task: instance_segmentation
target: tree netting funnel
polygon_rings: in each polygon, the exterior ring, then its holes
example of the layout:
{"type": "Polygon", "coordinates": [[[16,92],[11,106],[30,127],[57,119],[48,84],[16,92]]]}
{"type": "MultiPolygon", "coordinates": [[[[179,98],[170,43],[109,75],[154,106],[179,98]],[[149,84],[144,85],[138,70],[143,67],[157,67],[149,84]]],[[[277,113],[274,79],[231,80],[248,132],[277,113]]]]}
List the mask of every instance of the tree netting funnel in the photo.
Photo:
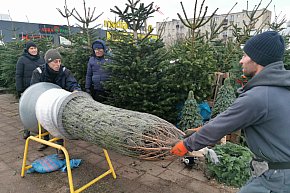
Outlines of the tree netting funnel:
{"type": "Polygon", "coordinates": [[[34,132],[38,132],[38,123],[35,112],[35,108],[37,100],[42,93],[52,88],[60,88],[59,86],[51,83],[43,83],[45,82],[41,83],[35,84],[27,88],[22,95],[19,101],[19,113],[21,121],[25,128],[29,129],[29,130],[34,132]]]}
{"type": "Polygon", "coordinates": [[[172,143],[181,138],[184,133],[170,123],[158,117],[151,114],[127,110],[107,105],[94,101],[91,96],[84,92],[76,92],[72,93],[62,90],[64,89],[51,88],[40,95],[36,102],[35,109],[36,116],[41,125],[53,135],[59,137],[69,139],[80,139],[100,146],[107,149],[111,149],[126,155],[136,157],[141,159],[154,160],[170,158],[172,156],[169,152],[172,143]]]}

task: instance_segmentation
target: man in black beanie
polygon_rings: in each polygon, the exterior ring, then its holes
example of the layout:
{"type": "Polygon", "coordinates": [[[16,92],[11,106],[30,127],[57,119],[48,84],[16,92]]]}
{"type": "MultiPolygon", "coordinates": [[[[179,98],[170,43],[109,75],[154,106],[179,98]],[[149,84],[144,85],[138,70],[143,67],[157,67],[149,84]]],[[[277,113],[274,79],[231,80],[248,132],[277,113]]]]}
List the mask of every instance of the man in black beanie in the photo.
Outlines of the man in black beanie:
{"type": "Polygon", "coordinates": [[[46,63],[42,65],[33,71],[33,72],[30,84],[34,84],[40,82],[48,82],[53,83],[58,85],[62,88],[70,92],[77,91],[75,90],[79,91],[81,90],[80,86],[77,82],[70,70],[65,67],[61,64],[61,60],[62,58],[58,50],[54,49],[49,49],[45,54],[44,58],[46,63]]]}
{"type": "Polygon", "coordinates": [[[183,156],[189,151],[195,151],[216,143],[224,136],[240,129],[243,129],[248,146],[254,155],[251,166],[253,176],[246,185],[241,188],[239,193],[286,192],[290,192],[290,121],[289,117],[290,111],[290,71],[284,69],[283,58],[285,47],[283,37],[276,32],[272,31],[268,31],[250,38],[246,43],[244,47],[244,54],[240,62],[242,66],[244,75],[251,77],[247,84],[243,87],[239,96],[229,108],[206,124],[196,132],[192,134],[187,138],[176,143],[174,147],[171,149],[171,153],[179,156],[183,156]]]}
{"type": "MultiPolygon", "coordinates": [[[[79,91],[81,91],[80,85],[79,85],[69,69],[61,65],[61,58],[62,58],[58,50],[54,49],[49,49],[45,54],[44,58],[46,63],[35,69],[33,72],[30,84],[35,84],[39,82],[49,82],[57,85],[66,90],[70,92],[79,91]]],[[[62,151],[58,151],[58,155],[60,159],[65,159],[64,155],[62,151]]],[[[41,151],[47,148],[48,146],[44,144],[42,144],[42,146],[38,149],[41,151]]],[[[63,141],[62,139],[58,141],[58,144],[63,145],[63,141]]],[[[49,136],[44,136],[44,140],[49,140],[49,136]]]]}

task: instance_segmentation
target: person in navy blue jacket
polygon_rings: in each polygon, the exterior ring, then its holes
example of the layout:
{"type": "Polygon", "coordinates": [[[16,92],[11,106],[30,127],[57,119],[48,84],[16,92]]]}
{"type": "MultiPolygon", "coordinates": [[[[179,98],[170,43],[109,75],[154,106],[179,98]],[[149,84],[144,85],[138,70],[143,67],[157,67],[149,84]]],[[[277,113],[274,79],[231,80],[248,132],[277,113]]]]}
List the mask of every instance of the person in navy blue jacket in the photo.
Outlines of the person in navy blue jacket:
{"type": "Polygon", "coordinates": [[[99,39],[92,43],[92,51],[93,51],[92,55],[89,59],[87,66],[86,80],[85,87],[87,93],[91,94],[91,95],[94,99],[95,100],[99,102],[104,102],[106,99],[107,93],[104,89],[102,83],[107,80],[109,79],[109,73],[103,67],[104,63],[109,62],[109,61],[110,60],[105,58],[105,53],[107,52],[107,48],[104,41],[99,39]]]}

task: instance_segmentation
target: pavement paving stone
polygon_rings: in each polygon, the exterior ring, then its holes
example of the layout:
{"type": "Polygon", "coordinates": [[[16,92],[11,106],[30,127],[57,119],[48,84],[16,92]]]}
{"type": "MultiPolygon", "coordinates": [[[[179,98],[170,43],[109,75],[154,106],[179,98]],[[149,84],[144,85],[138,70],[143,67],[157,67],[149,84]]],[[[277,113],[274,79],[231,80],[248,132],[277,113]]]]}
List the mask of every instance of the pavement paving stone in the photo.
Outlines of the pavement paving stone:
{"type": "MultiPolygon", "coordinates": [[[[37,186],[33,184],[31,180],[29,181],[28,179],[27,181],[23,180],[17,172],[13,170],[11,170],[7,171],[1,172],[0,179],[0,192],[3,193],[20,193],[24,192],[27,193],[29,192],[34,193],[38,193],[40,192],[38,188],[35,187],[37,186]]],[[[43,191],[44,193],[48,193],[47,191],[43,191]]]]}
{"type": "Polygon", "coordinates": [[[102,153],[103,153],[103,148],[99,147],[96,145],[92,145],[85,148],[86,149],[92,152],[97,154],[102,153]]]}
{"type": "Polygon", "coordinates": [[[84,155],[89,153],[89,151],[81,147],[76,147],[72,148],[67,148],[67,150],[72,156],[69,157],[73,157],[71,158],[76,157],[77,157],[81,155],[84,155]]]}
{"type": "Polygon", "coordinates": [[[21,151],[21,153],[14,151],[9,151],[9,152],[1,154],[1,160],[2,160],[6,163],[10,163],[17,160],[22,159],[23,154],[21,151]]]}
{"type": "Polygon", "coordinates": [[[3,127],[6,127],[10,125],[5,122],[8,121],[1,118],[2,116],[2,114],[0,114],[0,128],[4,130],[5,131],[3,127]]]}
{"type": "MultiPolygon", "coordinates": [[[[165,192],[174,193],[178,192],[187,193],[191,192],[192,193],[192,191],[185,188],[183,184],[185,183],[180,183],[180,184],[172,182],[172,181],[167,180],[160,178],[155,182],[150,185],[147,185],[152,188],[158,192],[165,192]]],[[[187,180],[186,181],[187,183],[187,180]]]]}
{"type": "Polygon", "coordinates": [[[4,162],[5,161],[0,161],[0,172],[7,171],[5,170],[9,170],[12,169],[8,166],[9,165],[4,162]]]}
{"type": "Polygon", "coordinates": [[[135,158],[127,156],[122,156],[118,157],[118,159],[116,160],[111,157],[111,151],[108,151],[109,155],[112,160],[116,161],[121,164],[124,165],[128,165],[133,167],[137,165],[140,165],[142,162],[142,160],[135,158]]]}
{"type": "Polygon", "coordinates": [[[163,179],[168,180],[172,182],[180,182],[182,183],[188,179],[190,179],[187,176],[183,175],[171,170],[168,169],[166,170],[159,175],[157,176],[163,179]]]}
{"type": "Polygon", "coordinates": [[[14,128],[14,130],[7,130],[6,132],[6,136],[12,137],[16,139],[16,140],[20,140],[20,137],[18,132],[14,132],[18,130],[14,128]]]}
{"type": "Polygon", "coordinates": [[[201,190],[203,190],[203,193],[220,193],[223,192],[219,189],[213,186],[205,188],[203,188],[207,185],[206,184],[205,182],[197,181],[193,181],[189,183],[186,186],[186,188],[194,191],[197,192],[201,190]]]}
{"type": "Polygon", "coordinates": [[[104,158],[106,157],[103,157],[99,155],[93,153],[89,153],[84,157],[86,158],[82,161],[87,162],[91,164],[96,165],[97,165],[106,159],[104,158]]]}
{"type": "MultiPolygon", "coordinates": [[[[105,158],[103,161],[96,163],[96,166],[97,168],[106,169],[106,170],[109,169],[108,163],[105,158]]],[[[124,166],[125,165],[123,165],[116,161],[111,159],[112,167],[113,165],[114,170],[116,170],[115,172],[120,168],[124,166]]]]}
{"type": "Polygon", "coordinates": [[[85,141],[80,140],[76,140],[75,142],[77,145],[78,146],[82,148],[85,148],[91,146],[93,145],[85,141]]]}
{"type": "Polygon", "coordinates": [[[139,188],[134,191],[135,192],[139,192],[154,193],[161,193],[164,191],[160,190],[152,189],[148,189],[148,186],[143,185],[142,184],[139,188]]]}
{"type": "Polygon", "coordinates": [[[158,176],[159,175],[167,169],[165,168],[164,168],[158,165],[156,165],[156,161],[142,161],[144,162],[140,162],[140,164],[136,164],[135,167],[135,168],[139,168],[141,170],[147,171],[145,172],[154,176],[158,176]]]}
{"type": "Polygon", "coordinates": [[[0,130],[0,137],[2,135],[6,135],[6,133],[4,131],[0,130]]]}
{"type": "Polygon", "coordinates": [[[2,145],[0,147],[0,157],[2,157],[2,155],[6,153],[12,151],[6,147],[5,146],[3,142],[2,145]]]}
{"type": "Polygon", "coordinates": [[[180,186],[177,184],[170,184],[170,186],[168,187],[166,192],[169,193],[178,193],[176,192],[180,193],[178,192],[183,193],[203,193],[202,189],[201,191],[199,190],[198,192],[194,192],[191,190],[184,188],[184,186],[180,186]]]}
{"type": "Polygon", "coordinates": [[[147,173],[144,173],[146,174],[140,176],[137,180],[141,183],[148,186],[153,186],[159,183],[160,178],[157,177],[147,173]]]}
{"type": "Polygon", "coordinates": [[[223,188],[225,187],[221,185],[214,181],[207,182],[207,183],[199,181],[192,181],[186,185],[186,188],[197,192],[201,190],[203,190],[203,192],[201,193],[234,193],[238,191],[238,189],[234,188],[228,188],[230,187],[223,188]],[[210,184],[212,186],[207,186],[210,184]]]}
{"type": "Polygon", "coordinates": [[[37,159],[43,157],[47,155],[43,153],[45,152],[38,151],[34,151],[32,152],[28,152],[27,160],[31,163],[37,159]]]}
{"type": "Polygon", "coordinates": [[[178,158],[174,158],[172,159],[168,159],[164,160],[156,161],[156,165],[158,165],[162,167],[163,168],[168,168],[169,165],[177,159],[180,159],[178,158]]]}
{"type": "Polygon", "coordinates": [[[138,169],[132,168],[128,166],[124,166],[119,169],[117,167],[117,170],[116,170],[118,174],[119,175],[124,177],[130,180],[135,180],[140,176],[144,174],[145,172],[138,169]]]}
{"type": "MultiPolygon", "coordinates": [[[[10,126],[12,125],[7,122],[6,123],[8,123],[7,127],[6,125],[5,127],[5,131],[12,131],[11,133],[11,135],[13,131],[13,134],[13,135],[17,135],[19,133],[14,131],[16,131],[16,129],[14,126],[10,126]]],[[[14,122],[13,121],[13,123],[14,123],[14,122]]]]}
{"type": "Polygon", "coordinates": [[[204,182],[208,182],[208,178],[206,177],[205,176],[203,172],[204,171],[199,170],[195,170],[190,168],[185,167],[182,171],[178,172],[181,174],[197,180],[200,181],[204,182]]]}
{"type": "Polygon", "coordinates": [[[19,172],[18,173],[19,175],[21,172],[22,167],[23,159],[17,159],[17,160],[7,163],[8,166],[13,169],[19,172]]]}
{"type": "Polygon", "coordinates": [[[171,162],[168,166],[167,169],[169,169],[175,172],[179,172],[182,171],[185,165],[183,163],[182,164],[180,160],[181,160],[180,158],[177,158],[171,162]]]}
{"type": "Polygon", "coordinates": [[[119,162],[117,161],[123,159],[121,158],[125,156],[123,155],[122,155],[114,151],[110,150],[108,150],[108,152],[110,159],[119,162]]]}

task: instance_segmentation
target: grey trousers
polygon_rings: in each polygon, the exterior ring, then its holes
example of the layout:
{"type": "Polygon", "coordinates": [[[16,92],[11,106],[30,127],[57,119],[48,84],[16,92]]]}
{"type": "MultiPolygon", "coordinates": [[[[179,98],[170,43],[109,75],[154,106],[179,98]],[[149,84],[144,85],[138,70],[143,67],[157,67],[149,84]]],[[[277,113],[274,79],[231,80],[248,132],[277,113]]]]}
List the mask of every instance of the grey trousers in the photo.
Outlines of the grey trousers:
{"type": "Polygon", "coordinates": [[[282,170],[269,170],[264,173],[260,176],[258,177],[254,177],[249,180],[246,185],[243,186],[238,193],[290,193],[290,169],[286,169],[282,170]]]}

